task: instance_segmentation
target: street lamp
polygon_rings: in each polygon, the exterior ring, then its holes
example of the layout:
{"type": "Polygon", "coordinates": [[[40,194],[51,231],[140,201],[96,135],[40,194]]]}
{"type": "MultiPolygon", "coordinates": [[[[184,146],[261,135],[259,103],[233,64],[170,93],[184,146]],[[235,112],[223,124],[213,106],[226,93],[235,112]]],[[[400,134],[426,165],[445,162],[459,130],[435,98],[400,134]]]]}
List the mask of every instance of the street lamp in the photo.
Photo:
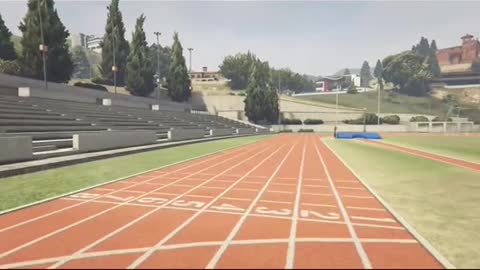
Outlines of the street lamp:
{"type": "Polygon", "coordinates": [[[43,26],[42,16],[41,13],[40,6],[43,2],[42,0],[38,0],[37,8],[39,17],[40,30],[41,34],[41,40],[42,44],[39,45],[39,49],[42,53],[43,65],[43,71],[45,88],[48,89],[47,75],[46,64],[46,54],[48,51],[48,46],[46,45],[45,44],[43,26]]]}
{"type": "Polygon", "coordinates": [[[191,75],[192,69],[192,54],[193,48],[188,48],[189,52],[189,71],[191,75]]]}
{"type": "Polygon", "coordinates": [[[366,114],[367,108],[363,108],[363,113],[364,111],[363,116],[364,114],[363,121],[363,125],[364,123],[363,130],[364,134],[366,131],[366,114]]]}
{"type": "Polygon", "coordinates": [[[159,105],[159,98],[160,100],[159,94],[161,85],[160,82],[161,82],[160,77],[160,51],[159,36],[162,34],[159,32],[154,32],[155,36],[156,34],[157,44],[157,102],[159,105]]]}
{"type": "MultiPolygon", "coordinates": [[[[114,91],[116,95],[117,93],[117,74],[118,68],[116,65],[116,55],[115,36],[115,29],[116,31],[115,19],[116,18],[112,17],[112,21],[113,25],[112,30],[112,39],[113,57],[113,63],[112,68],[114,83],[114,91]]],[[[110,9],[110,6],[107,6],[107,9],[113,17],[115,13],[115,12],[112,13],[110,9]]]]}

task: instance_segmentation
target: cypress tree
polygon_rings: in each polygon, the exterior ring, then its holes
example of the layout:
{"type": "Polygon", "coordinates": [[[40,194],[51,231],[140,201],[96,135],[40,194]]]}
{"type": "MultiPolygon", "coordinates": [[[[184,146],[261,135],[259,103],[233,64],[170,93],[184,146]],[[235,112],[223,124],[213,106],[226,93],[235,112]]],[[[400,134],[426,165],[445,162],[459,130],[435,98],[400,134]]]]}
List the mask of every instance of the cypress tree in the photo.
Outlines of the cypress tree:
{"type": "Polygon", "coordinates": [[[142,14],[137,20],[134,32],[132,36],[132,42],[127,64],[127,74],[126,83],[128,91],[135,95],[148,96],[154,89],[153,77],[154,73],[152,67],[151,62],[148,57],[148,49],[145,34],[143,27],[145,18],[142,14]]]}
{"type": "Polygon", "coordinates": [[[431,50],[435,52],[438,50],[436,43],[436,41],[434,40],[432,40],[430,47],[431,50]]]}
{"type": "Polygon", "coordinates": [[[379,58],[376,63],[376,65],[374,71],[374,76],[377,78],[381,78],[383,70],[382,62],[381,62],[379,58]]]}
{"type": "Polygon", "coordinates": [[[117,85],[125,85],[125,74],[127,59],[129,52],[129,46],[128,41],[125,40],[125,29],[121,13],[119,9],[119,0],[112,0],[109,6],[109,10],[106,23],[104,39],[101,45],[102,47],[102,61],[99,68],[102,78],[112,84],[114,79],[112,68],[113,64],[113,53],[115,52],[115,59],[117,70],[116,74],[117,78],[117,85]],[[115,44],[115,50],[113,48],[115,44]]]}
{"type": "Polygon", "coordinates": [[[277,123],[279,113],[278,100],[278,96],[276,91],[271,85],[271,80],[270,73],[264,70],[269,70],[268,63],[257,60],[253,62],[247,88],[247,95],[244,101],[246,115],[251,122],[266,121],[272,123],[277,123]]]}
{"type": "Polygon", "coordinates": [[[28,11],[20,25],[19,28],[22,33],[22,38],[21,43],[23,48],[22,53],[21,60],[25,69],[26,75],[39,79],[43,79],[43,65],[42,54],[38,47],[42,42],[40,33],[39,8],[42,17],[44,37],[45,43],[48,47],[47,58],[47,80],[55,82],[65,82],[69,81],[73,68],[73,64],[71,56],[68,49],[67,38],[70,34],[62,23],[54,6],[54,0],[29,0],[28,5],[28,11]]]}
{"type": "Polygon", "coordinates": [[[361,83],[361,87],[369,87],[369,83],[372,78],[370,67],[367,61],[364,61],[361,68],[360,73],[361,83]]]}
{"type": "Polygon", "coordinates": [[[0,14],[0,59],[5,60],[12,60],[16,59],[16,54],[14,48],[13,41],[12,43],[11,38],[12,34],[6,26],[0,14]]]}
{"type": "Polygon", "coordinates": [[[173,38],[174,40],[172,47],[172,56],[169,73],[167,78],[167,82],[168,94],[171,99],[178,102],[186,101],[190,98],[191,94],[191,81],[189,77],[188,70],[185,63],[185,59],[183,55],[183,49],[178,37],[178,33],[176,31],[173,38]]]}

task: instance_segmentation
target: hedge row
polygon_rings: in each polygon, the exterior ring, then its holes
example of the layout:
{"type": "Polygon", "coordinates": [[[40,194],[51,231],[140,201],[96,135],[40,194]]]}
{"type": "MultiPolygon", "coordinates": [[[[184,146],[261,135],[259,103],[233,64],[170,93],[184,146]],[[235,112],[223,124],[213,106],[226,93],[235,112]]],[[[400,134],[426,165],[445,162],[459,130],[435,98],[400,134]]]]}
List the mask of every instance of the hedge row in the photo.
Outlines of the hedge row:
{"type": "Polygon", "coordinates": [[[367,113],[362,116],[356,119],[351,119],[343,120],[343,123],[357,125],[364,125],[362,124],[371,125],[377,125],[379,120],[380,120],[380,124],[384,124],[383,123],[387,124],[396,125],[400,123],[400,117],[397,115],[389,115],[382,118],[373,113],[367,113]]]}
{"type": "MultiPolygon", "coordinates": [[[[302,120],[298,119],[283,119],[281,122],[281,124],[288,125],[300,125],[302,124],[302,120]]],[[[307,119],[303,121],[303,124],[308,125],[315,125],[324,124],[324,121],[320,119],[307,119]]]]}
{"type": "Polygon", "coordinates": [[[77,82],[73,84],[75,85],[74,86],[86,88],[102,91],[108,91],[107,88],[101,85],[89,83],[77,82]]]}
{"type": "MultiPolygon", "coordinates": [[[[415,116],[410,119],[410,122],[429,122],[430,120],[427,117],[423,116],[415,116]]],[[[447,120],[445,117],[441,117],[437,116],[430,121],[434,122],[451,122],[452,120],[451,118],[447,118],[447,120]]]]}

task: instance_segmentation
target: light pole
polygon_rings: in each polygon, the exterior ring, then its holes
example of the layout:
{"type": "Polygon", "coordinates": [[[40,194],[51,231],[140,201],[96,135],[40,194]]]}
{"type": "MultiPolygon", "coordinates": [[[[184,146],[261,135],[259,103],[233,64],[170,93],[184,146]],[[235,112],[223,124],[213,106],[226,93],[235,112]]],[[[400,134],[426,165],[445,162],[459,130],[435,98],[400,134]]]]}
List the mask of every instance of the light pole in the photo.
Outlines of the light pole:
{"type": "Polygon", "coordinates": [[[383,83],[382,78],[379,78],[378,81],[377,85],[378,91],[377,109],[377,125],[380,125],[380,106],[381,92],[383,87],[383,83]]]}
{"type": "Polygon", "coordinates": [[[192,54],[193,48],[188,48],[189,52],[189,72],[191,75],[192,69],[192,54]]]}
{"type": "Polygon", "coordinates": [[[363,129],[364,134],[366,131],[366,114],[367,108],[363,108],[364,113],[362,114],[364,115],[363,120],[364,123],[362,124],[364,124],[363,129]]]}
{"type": "Polygon", "coordinates": [[[159,105],[159,94],[161,85],[160,82],[160,51],[159,36],[162,34],[159,32],[154,32],[155,36],[156,34],[157,44],[157,102],[159,105]]]}
{"type": "Polygon", "coordinates": [[[112,25],[113,23],[112,30],[112,38],[113,58],[113,63],[112,68],[114,83],[114,91],[116,95],[117,93],[117,69],[118,71],[116,64],[116,51],[115,36],[115,32],[116,28],[114,14],[110,8],[110,6],[107,6],[107,10],[109,10],[110,14],[112,17],[112,25]]]}
{"type": "Polygon", "coordinates": [[[40,44],[39,48],[42,53],[43,65],[43,71],[45,88],[48,89],[47,75],[46,64],[46,54],[48,50],[48,46],[46,45],[45,44],[43,26],[42,15],[41,13],[40,6],[43,2],[42,0],[38,0],[37,8],[39,16],[40,31],[41,35],[41,40],[42,44],[40,44]]]}

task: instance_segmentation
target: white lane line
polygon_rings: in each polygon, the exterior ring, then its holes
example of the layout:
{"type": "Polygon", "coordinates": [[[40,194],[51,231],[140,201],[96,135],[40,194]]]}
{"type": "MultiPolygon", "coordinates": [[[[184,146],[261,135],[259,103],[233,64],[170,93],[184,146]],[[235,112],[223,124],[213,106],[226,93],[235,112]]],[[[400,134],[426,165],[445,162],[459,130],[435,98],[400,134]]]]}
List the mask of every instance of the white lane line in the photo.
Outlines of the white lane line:
{"type": "MultiPolygon", "coordinates": [[[[1,254],[0,255],[0,259],[3,258],[24,248],[32,245],[50,237],[71,228],[90,220],[96,218],[96,217],[114,210],[118,208],[127,203],[130,203],[143,197],[153,193],[174,184],[179,181],[184,180],[181,178],[176,181],[166,185],[150,191],[138,197],[135,197],[127,200],[121,204],[111,207],[92,215],[77,221],[54,231],[49,233],[16,247],[1,254]]],[[[230,160],[238,159],[238,156],[234,156],[227,159],[225,159],[218,163],[212,165],[201,170],[201,171],[206,170],[224,163],[230,160]]],[[[103,198],[105,194],[101,196],[98,198],[103,198]]],[[[87,201],[86,203],[93,201],[94,199],[90,200],[92,201],[87,201]]],[[[243,155],[243,153],[239,153],[241,154],[236,155],[243,155]]],[[[255,152],[255,149],[251,150],[255,152]]]]}
{"type": "Polygon", "coordinates": [[[365,191],[365,189],[360,187],[361,188],[357,187],[349,187],[337,186],[337,189],[343,189],[356,190],[360,190],[365,191]]]}
{"type": "Polygon", "coordinates": [[[271,200],[266,200],[260,199],[259,202],[269,203],[288,204],[292,204],[292,202],[281,201],[271,200]]]}
{"type": "Polygon", "coordinates": [[[381,211],[385,212],[387,211],[386,209],[378,208],[361,207],[348,206],[346,207],[349,209],[357,209],[362,210],[377,211],[381,211]]]}
{"type": "Polygon", "coordinates": [[[292,194],[295,192],[287,191],[281,191],[273,190],[269,190],[265,192],[267,192],[267,193],[282,194],[292,194]]]}
{"type": "Polygon", "coordinates": [[[157,243],[154,247],[150,249],[128,266],[129,269],[133,269],[138,267],[142,263],[146,260],[154,253],[156,248],[163,245],[176,235],[180,231],[187,226],[201,214],[218,200],[232,189],[252,172],[262,165],[283,148],[283,146],[280,146],[273,152],[268,156],[258,163],[251,169],[247,172],[246,172],[244,176],[236,181],[229,187],[223,192],[219,195],[213,200],[201,208],[198,212],[193,215],[174,230],[157,243]]]}
{"type": "Polygon", "coordinates": [[[318,148],[318,144],[315,143],[315,147],[317,154],[319,157],[324,170],[327,176],[330,186],[338,205],[345,222],[354,242],[355,247],[358,254],[362,262],[364,268],[371,269],[372,267],[371,263],[357,235],[343,203],[338,192],[335,187],[334,182],[329,172],[325,162],[318,148]]]}
{"type": "Polygon", "coordinates": [[[245,198],[228,197],[227,197],[223,197],[219,199],[231,200],[246,201],[251,201],[251,199],[245,198]]]}
{"type": "MultiPolygon", "coordinates": [[[[124,177],[118,178],[113,180],[77,190],[75,191],[66,193],[36,202],[8,210],[0,212],[0,215],[6,214],[18,210],[67,196],[96,188],[97,187],[103,186],[130,178],[136,177],[140,177],[144,174],[157,171],[158,170],[202,158],[203,157],[207,157],[206,159],[198,161],[198,163],[193,163],[183,167],[177,169],[171,172],[167,172],[166,174],[173,174],[174,173],[187,168],[215,160],[220,157],[214,154],[231,149],[229,148],[225,149],[214,152],[204,155],[188,159],[142,172],[124,177]]],[[[67,210],[85,204],[81,203],[62,208],[36,217],[31,219],[26,220],[22,222],[17,223],[11,226],[0,229],[0,233],[41,219],[67,210]]],[[[102,195],[107,195],[111,194],[115,192],[127,190],[129,188],[143,184],[151,180],[159,179],[165,175],[165,174],[161,174],[163,175],[147,177],[147,179],[141,181],[134,185],[129,185],[128,187],[120,188],[108,193],[102,195]]],[[[235,149],[225,154],[234,154],[237,152],[241,152],[241,149],[235,149]]],[[[248,146],[249,149],[252,146],[248,146]]],[[[90,201],[85,201],[86,203],[90,201]]]]}
{"type": "Polygon", "coordinates": [[[450,269],[455,269],[455,266],[435,248],[431,244],[430,242],[423,237],[399,214],[374,190],[370,187],[364,179],[354,170],[347,163],[344,159],[340,156],[327,144],[325,144],[330,150],[353,174],[366,189],[375,197],[384,206],[386,210],[396,218],[399,223],[403,225],[402,229],[408,231],[433,255],[445,268],[450,269]]]}
{"type": "Polygon", "coordinates": [[[376,199],[372,196],[365,196],[349,195],[341,195],[342,197],[349,198],[365,199],[376,199]]]}
{"type": "Polygon", "coordinates": [[[327,197],[331,197],[334,195],[327,193],[315,193],[305,192],[302,194],[306,195],[321,196],[327,197]]]}
{"type": "MultiPolygon", "coordinates": [[[[202,185],[214,180],[215,178],[220,176],[224,173],[247,162],[252,159],[262,154],[270,149],[269,147],[261,151],[257,151],[257,154],[252,155],[240,162],[217,174],[217,176],[212,176],[209,180],[204,183],[185,192],[172,199],[168,200],[167,202],[163,203],[152,210],[137,218],[128,223],[121,227],[106,235],[92,243],[77,251],[66,259],[62,260],[55,264],[49,267],[49,269],[56,268],[66,263],[71,260],[75,259],[81,254],[100,243],[101,242],[106,240],[127,228],[142,220],[146,218],[157,211],[161,209],[165,206],[175,201],[193,191],[202,187],[202,185]]],[[[208,170],[211,167],[217,166],[225,162],[221,162],[201,170],[202,171],[208,170]]],[[[230,159],[224,160],[226,161],[230,159]]],[[[239,157],[232,157],[235,158],[239,157]]]]}
{"type": "Polygon", "coordinates": [[[238,232],[245,221],[248,215],[253,209],[273,179],[287,159],[292,151],[296,145],[296,144],[290,148],[288,152],[284,156],[284,157],[257,195],[246,211],[237,223],[225,240],[222,245],[217,251],[206,267],[208,269],[214,269],[220,259],[224,253],[226,249],[238,232]]]}
{"type": "MultiPolygon", "coordinates": [[[[147,251],[150,247],[146,247],[142,248],[138,248],[102,251],[91,252],[82,254],[83,255],[76,259],[82,259],[95,258],[116,255],[134,254],[147,251]]],[[[68,256],[58,256],[60,257],[47,258],[0,265],[0,269],[6,269],[26,267],[32,268],[36,265],[52,263],[63,259],[68,256]]],[[[212,241],[208,242],[201,242],[178,244],[168,245],[159,247],[155,250],[170,250],[190,248],[201,247],[219,246],[223,243],[220,241],[212,241]]],[[[243,240],[236,240],[232,241],[231,245],[258,245],[269,244],[288,243],[289,239],[280,239],[265,239],[243,240]]],[[[297,238],[296,243],[344,243],[353,242],[352,238],[297,238]]],[[[382,239],[365,238],[360,239],[362,243],[387,243],[410,244],[415,244],[419,242],[414,239],[382,239]]]]}
{"type": "Polygon", "coordinates": [[[295,249],[295,242],[297,233],[297,229],[300,207],[300,200],[303,181],[304,168],[306,151],[306,147],[309,137],[305,136],[303,143],[303,147],[301,159],[300,168],[298,175],[297,187],[296,192],[294,204],[292,220],[291,225],[288,245],[286,258],[286,262],[285,269],[294,269],[295,249]]]}
{"type": "Polygon", "coordinates": [[[305,203],[301,203],[302,205],[311,206],[326,207],[337,208],[337,206],[336,205],[326,204],[309,203],[308,203],[304,202],[305,203]]]}
{"type": "Polygon", "coordinates": [[[324,188],[329,188],[329,186],[327,185],[322,185],[308,184],[304,184],[304,187],[312,187],[317,188],[315,187],[324,188]]]}

